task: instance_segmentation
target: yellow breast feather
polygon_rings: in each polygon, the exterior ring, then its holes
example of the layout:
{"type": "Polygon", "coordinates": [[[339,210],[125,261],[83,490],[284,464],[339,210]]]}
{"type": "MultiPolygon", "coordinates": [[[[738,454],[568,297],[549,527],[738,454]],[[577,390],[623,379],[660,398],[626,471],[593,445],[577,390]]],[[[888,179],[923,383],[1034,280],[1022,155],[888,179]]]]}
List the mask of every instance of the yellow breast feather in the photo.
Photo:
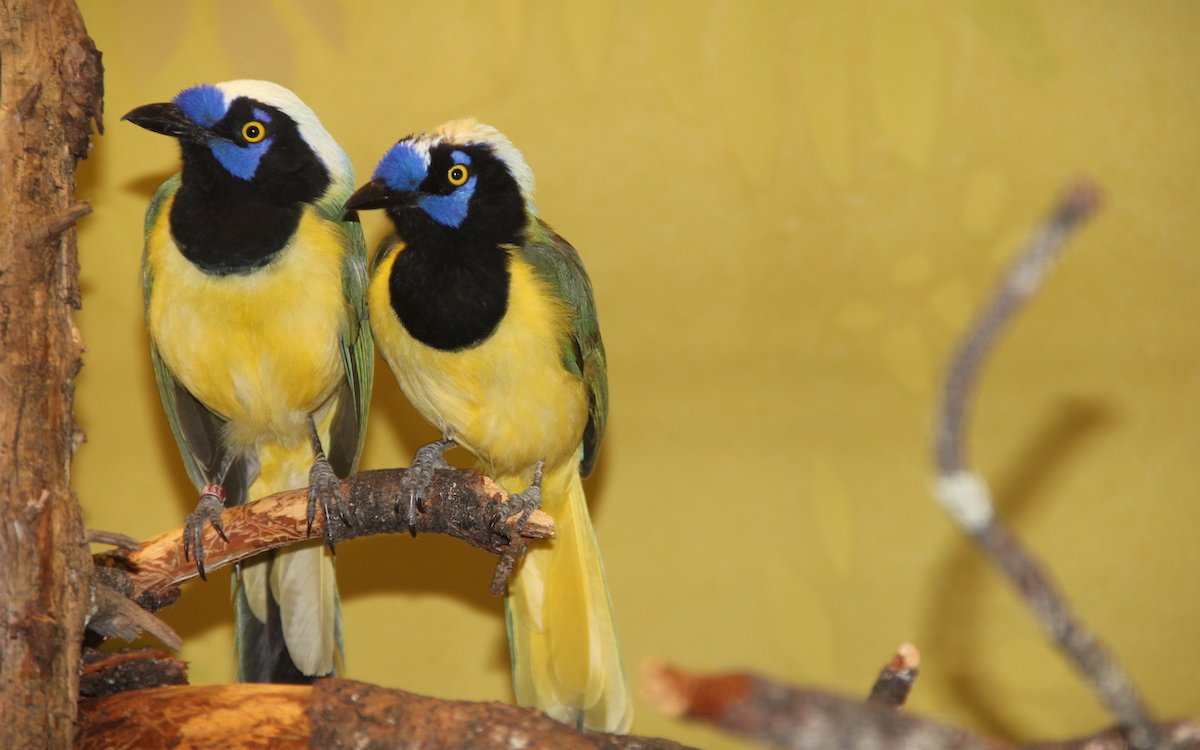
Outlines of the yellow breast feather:
{"type": "Polygon", "coordinates": [[[348,313],[341,282],[345,247],[340,228],[305,209],[292,240],[272,263],[249,274],[217,276],[201,272],[182,255],[169,232],[170,204],[166,204],[148,238],[146,263],[153,280],[148,309],[149,332],[162,358],[180,383],[211,409],[229,421],[228,436],[233,446],[247,449],[266,439],[290,443],[306,440],[305,416],[321,407],[344,376],[339,350],[339,335],[347,323],[348,313]]]}
{"type": "Polygon", "coordinates": [[[384,259],[374,272],[369,291],[369,305],[373,331],[378,346],[414,407],[428,420],[480,458],[490,471],[502,473],[523,472],[539,459],[553,465],[574,457],[587,419],[587,399],[582,381],[563,367],[561,345],[569,325],[568,311],[526,263],[514,255],[510,263],[511,281],[507,312],[495,331],[485,342],[468,349],[448,352],[430,348],[410,336],[391,309],[388,282],[399,249],[384,259]],[[542,398],[531,399],[529,394],[540,394],[542,398]]]}

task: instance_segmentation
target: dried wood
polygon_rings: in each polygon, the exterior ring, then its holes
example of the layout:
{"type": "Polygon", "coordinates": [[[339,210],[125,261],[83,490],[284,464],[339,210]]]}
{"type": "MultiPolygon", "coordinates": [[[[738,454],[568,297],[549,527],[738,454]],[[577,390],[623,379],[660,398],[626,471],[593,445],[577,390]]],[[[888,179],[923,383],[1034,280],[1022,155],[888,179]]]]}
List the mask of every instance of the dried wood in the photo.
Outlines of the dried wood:
{"type": "Polygon", "coordinates": [[[74,198],[75,162],[86,155],[93,119],[98,123],[102,97],[100,56],[86,33],[78,10],[70,0],[0,0],[0,352],[0,557],[5,563],[0,583],[0,747],[66,747],[72,736],[83,626],[88,600],[90,561],[84,541],[80,510],[69,487],[69,464],[78,441],[72,410],[74,378],[80,367],[82,343],[71,316],[79,303],[74,221],[90,210],[74,198]]]}

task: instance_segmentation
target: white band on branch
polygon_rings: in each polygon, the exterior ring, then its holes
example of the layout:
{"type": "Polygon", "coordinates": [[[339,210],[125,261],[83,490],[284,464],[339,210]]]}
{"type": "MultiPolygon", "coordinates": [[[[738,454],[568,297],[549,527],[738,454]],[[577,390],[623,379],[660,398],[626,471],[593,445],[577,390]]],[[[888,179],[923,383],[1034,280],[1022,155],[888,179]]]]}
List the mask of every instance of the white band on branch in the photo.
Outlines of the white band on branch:
{"type": "Polygon", "coordinates": [[[994,512],[989,489],[986,483],[973,472],[963,470],[940,475],[935,484],[934,493],[942,505],[957,523],[970,533],[977,533],[992,523],[994,512]]]}

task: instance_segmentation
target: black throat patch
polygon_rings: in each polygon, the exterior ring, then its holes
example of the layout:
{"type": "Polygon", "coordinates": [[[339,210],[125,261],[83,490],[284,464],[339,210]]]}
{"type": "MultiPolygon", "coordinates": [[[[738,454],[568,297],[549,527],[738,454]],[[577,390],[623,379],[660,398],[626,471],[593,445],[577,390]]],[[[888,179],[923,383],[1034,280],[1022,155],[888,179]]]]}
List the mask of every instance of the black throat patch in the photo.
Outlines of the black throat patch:
{"type": "Polygon", "coordinates": [[[219,187],[211,190],[193,187],[186,178],[177,193],[170,214],[171,232],[182,254],[202,271],[215,275],[247,274],[270,263],[286,245],[298,226],[303,208],[301,204],[279,205],[261,201],[248,183],[227,176],[219,187]]]}
{"type": "Polygon", "coordinates": [[[418,206],[407,206],[387,212],[405,246],[394,261],[389,281],[390,303],[401,324],[418,341],[437,350],[454,351],[479,345],[494,333],[509,308],[511,247],[524,241],[526,214],[519,188],[504,164],[484,145],[455,146],[444,144],[432,150],[429,176],[420,188],[427,193],[445,194],[452,191],[440,182],[447,171],[452,150],[468,153],[478,182],[469,201],[466,218],[456,227],[440,224],[418,206]]]}
{"type": "Polygon", "coordinates": [[[406,247],[395,259],[389,281],[390,303],[400,322],[411,336],[427,346],[444,351],[455,351],[477,346],[491,336],[507,312],[510,286],[509,253],[493,244],[462,244],[453,230],[424,236],[421,241],[406,247]]]}
{"type": "Polygon", "coordinates": [[[322,196],[332,180],[327,169],[301,136],[293,120],[278,109],[243,97],[232,103],[226,116],[211,129],[240,147],[246,145],[239,134],[243,123],[256,118],[255,111],[268,113],[270,145],[250,179],[242,179],[226,171],[207,144],[182,142],[183,174],[169,216],[171,232],[183,255],[201,270],[212,275],[247,274],[268,264],[281,252],[296,231],[305,205],[322,196]]]}

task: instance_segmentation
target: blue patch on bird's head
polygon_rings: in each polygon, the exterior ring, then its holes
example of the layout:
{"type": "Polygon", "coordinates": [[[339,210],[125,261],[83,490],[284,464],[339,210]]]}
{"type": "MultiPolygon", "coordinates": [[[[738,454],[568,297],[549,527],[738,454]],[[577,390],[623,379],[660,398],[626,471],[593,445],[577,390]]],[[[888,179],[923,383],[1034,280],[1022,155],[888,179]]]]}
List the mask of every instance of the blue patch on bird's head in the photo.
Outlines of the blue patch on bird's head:
{"type": "Polygon", "coordinates": [[[215,138],[210,140],[208,146],[219,163],[231,174],[240,179],[248,181],[253,178],[263,157],[273,142],[273,138],[267,138],[260,142],[243,146],[237,144],[231,141],[215,138]]]}
{"type": "MultiPolygon", "coordinates": [[[[426,212],[434,221],[449,227],[460,227],[467,217],[469,210],[469,204],[477,185],[477,176],[471,173],[468,180],[448,193],[434,193],[423,195],[417,200],[417,206],[426,212]]],[[[471,167],[472,161],[470,155],[461,150],[455,150],[450,153],[450,164],[471,167]]]]}
{"type": "MultiPolygon", "coordinates": [[[[241,145],[227,138],[211,131],[230,111],[225,95],[218,87],[211,84],[202,84],[183,90],[175,97],[174,102],[183,114],[197,124],[210,131],[207,141],[208,147],[217,161],[233,176],[247,181],[253,178],[263,157],[274,140],[269,137],[257,143],[241,145]]],[[[269,124],[272,119],[270,114],[256,106],[252,111],[254,117],[269,124]]]]}
{"type": "MultiPolygon", "coordinates": [[[[436,222],[445,226],[460,227],[467,216],[470,200],[474,193],[477,179],[472,175],[467,182],[449,192],[421,192],[421,187],[429,176],[431,156],[428,150],[412,140],[405,139],[397,143],[386,153],[377,166],[373,177],[384,182],[391,190],[421,194],[416,199],[415,204],[436,222]]],[[[450,155],[454,164],[471,165],[471,158],[464,151],[456,150],[450,155]]]]}
{"type": "Polygon", "coordinates": [[[380,161],[374,173],[374,178],[382,180],[390,189],[401,191],[415,191],[426,177],[429,159],[428,154],[422,152],[409,141],[401,141],[390,148],[380,161]]]}
{"type": "Polygon", "coordinates": [[[460,227],[467,217],[469,209],[469,202],[474,193],[478,177],[471,176],[465,184],[448,194],[424,194],[416,202],[417,206],[423,210],[435,221],[445,226],[460,227]]]}
{"type": "Polygon", "coordinates": [[[226,96],[216,86],[209,84],[202,84],[183,90],[174,98],[174,102],[186,116],[194,122],[206,128],[212,127],[224,117],[227,111],[226,96]]]}

